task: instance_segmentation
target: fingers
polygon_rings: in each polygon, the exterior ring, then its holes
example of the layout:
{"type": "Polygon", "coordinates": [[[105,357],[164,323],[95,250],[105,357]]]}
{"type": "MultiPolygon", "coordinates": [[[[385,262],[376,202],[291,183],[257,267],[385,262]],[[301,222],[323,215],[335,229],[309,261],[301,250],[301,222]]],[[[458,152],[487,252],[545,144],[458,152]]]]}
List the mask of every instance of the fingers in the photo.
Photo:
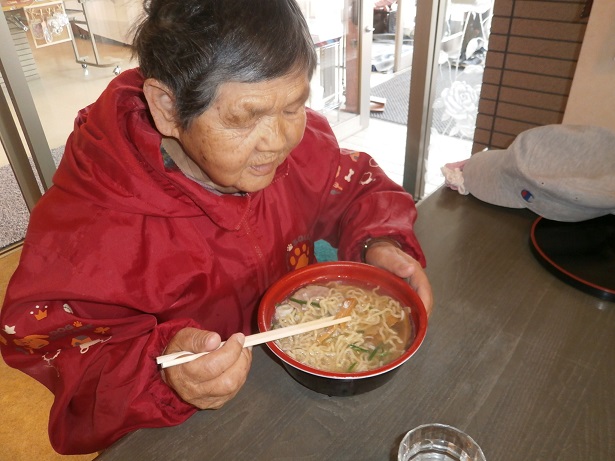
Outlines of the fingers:
{"type": "Polygon", "coordinates": [[[379,242],[369,247],[365,255],[365,261],[369,264],[379,267],[393,273],[402,278],[408,278],[416,271],[415,266],[418,265],[420,267],[419,263],[399,248],[387,242],[379,242]]]}
{"type": "Polygon", "coordinates": [[[433,295],[430,283],[427,277],[425,272],[421,269],[416,271],[416,272],[413,276],[409,277],[409,283],[411,287],[415,290],[423,303],[428,317],[430,316],[433,309],[433,295]]]}
{"type": "Polygon", "coordinates": [[[402,278],[407,279],[409,284],[417,293],[424,305],[428,316],[431,315],[433,307],[433,295],[431,285],[425,272],[420,263],[402,250],[389,243],[384,243],[370,247],[365,257],[366,262],[386,270],[402,278]]]}
{"type": "MultiPolygon", "coordinates": [[[[246,381],[252,358],[252,352],[250,348],[242,348],[246,337],[240,333],[233,335],[220,347],[220,337],[215,333],[194,329],[184,329],[179,332],[170,343],[167,352],[173,352],[170,347],[175,347],[179,344],[191,344],[194,348],[191,352],[211,351],[210,353],[190,362],[165,369],[165,380],[169,386],[173,388],[182,399],[200,409],[215,409],[219,408],[236,395],[246,381]]],[[[190,350],[185,347],[179,350],[190,350]]]]}
{"type": "Polygon", "coordinates": [[[246,381],[252,360],[252,350],[242,347],[243,341],[239,342],[231,337],[219,350],[192,362],[193,368],[191,375],[192,381],[192,395],[187,395],[185,400],[201,409],[217,409],[236,396],[239,391],[246,381]],[[198,364],[199,360],[209,358],[206,363],[198,364]]]}
{"type": "Polygon", "coordinates": [[[187,366],[185,370],[186,374],[200,380],[212,380],[226,372],[230,365],[240,359],[240,355],[242,351],[245,338],[243,334],[239,333],[231,336],[223,346],[211,353],[186,364],[192,366],[187,366]]]}
{"type": "Polygon", "coordinates": [[[164,354],[168,354],[181,351],[197,352],[210,352],[220,347],[221,339],[218,333],[214,332],[201,330],[194,328],[184,328],[175,335],[169,343],[164,354]]]}

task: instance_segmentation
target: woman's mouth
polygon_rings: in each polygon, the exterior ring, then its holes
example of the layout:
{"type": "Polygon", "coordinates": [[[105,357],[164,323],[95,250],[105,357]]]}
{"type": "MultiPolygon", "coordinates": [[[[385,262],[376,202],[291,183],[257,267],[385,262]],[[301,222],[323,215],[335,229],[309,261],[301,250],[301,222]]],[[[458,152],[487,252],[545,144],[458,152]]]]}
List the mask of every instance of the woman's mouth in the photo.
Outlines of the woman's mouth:
{"type": "Polygon", "coordinates": [[[257,165],[253,165],[250,167],[254,174],[258,176],[266,176],[271,174],[277,167],[277,166],[276,162],[271,162],[257,165]]]}

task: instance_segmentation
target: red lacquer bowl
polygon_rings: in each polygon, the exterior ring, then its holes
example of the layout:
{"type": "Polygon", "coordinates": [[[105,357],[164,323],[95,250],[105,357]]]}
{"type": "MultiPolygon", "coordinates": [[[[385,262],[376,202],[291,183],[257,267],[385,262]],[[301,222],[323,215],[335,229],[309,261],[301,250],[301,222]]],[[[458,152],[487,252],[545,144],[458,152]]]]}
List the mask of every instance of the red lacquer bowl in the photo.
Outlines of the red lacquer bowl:
{"type": "Polygon", "coordinates": [[[407,349],[399,358],[379,368],[368,371],[349,373],[336,373],[316,369],[296,361],[279,348],[274,341],[266,344],[274,355],[279,358],[290,375],[304,386],[317,392],[333,396],[344,396],[360,394],[379,387],[391,379],[400,366],[407,362],[418,349],[425,337],[427,328],[427,315],[424,305],[414,290],[402,279],[384,270],[362,263],[338,261],[317,263],[289,273],[272,285],[265,294],[260,303],[258,313],[258,327],[261,332],[269,331],[276,305],[303,286],[309,284],[323,284],[334,281],[338,281],[368,288],[379,287],[379,292],[397,300],[403,305],[409,307],[413,333],[407,349]]]}

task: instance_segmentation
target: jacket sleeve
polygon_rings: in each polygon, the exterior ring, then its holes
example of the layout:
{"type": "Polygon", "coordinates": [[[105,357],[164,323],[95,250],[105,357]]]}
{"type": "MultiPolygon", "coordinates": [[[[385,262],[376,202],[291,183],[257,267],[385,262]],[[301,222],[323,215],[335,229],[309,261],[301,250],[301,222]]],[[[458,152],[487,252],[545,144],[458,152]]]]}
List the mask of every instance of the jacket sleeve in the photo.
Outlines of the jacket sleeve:
{"type": "Polygon", "coordinates": [[[49,434],[51,443],[55,450],[64,454],[91,453],[105,448],[127,433],[141,427],[155,427],[176,425],[186,420],[196,409],[182,401],[162,380],[154,358],[161,354],[169,340],[180,328],[197,325],[187,319],[171,320],[159,324],[153,315],[136,312],[128,307],[80,299],[66,299],[60,287],[53,289],[49,283],[45,283],[46,291],[37,290],[32,296],[32,280],[40,280],[45,258],[24,248],[20,265],[10,282],[2,312],[0,338],[2,355],[8,365],[19,369],[44,384],[56,396],[50,414],[49,434]]]}
{"type": "MultiPolygon", "coordinates": [[[[331,171],[324,184],[319,210],[319,217],[316,232],[317,237],[325,239],[338,249],[338,257],[343,260],[360,261],[364,244],[370,238],[389,236],[399,242],[403,250],[412,256],[425,266],[425,258],[413,229],[417,216],[417,210],[412,196],[388,177],[371,156],[366,153],[339,148],[333,136],[316,135],[312,138],[323,158],[320,174],[322,176],[322,164],[331,165],[331,171]]],[[[323,121],[312,115],[307,135],[309,140],[310,130],[325,132],[330,131],[323,121]]],[[[317,177],[319,174],[316,170],[306,176],[317,177]]],[[[318,163],[311,160],[312,165],[318,163]]]]}

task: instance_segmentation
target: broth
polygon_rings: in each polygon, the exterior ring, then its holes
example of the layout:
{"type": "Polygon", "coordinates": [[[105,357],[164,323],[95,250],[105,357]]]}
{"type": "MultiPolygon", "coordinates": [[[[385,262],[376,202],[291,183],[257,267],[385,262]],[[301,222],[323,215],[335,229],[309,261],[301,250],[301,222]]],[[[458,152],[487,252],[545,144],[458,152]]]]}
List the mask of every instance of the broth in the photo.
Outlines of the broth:
{"type": "Polygon", "coordinates": [[[332,282],[325,285],[308,285],[298,290],[277,306],[271,329],[289,326],[332,315],[346,316],[342,310],[350,310],[351,320],[343,324],[278,340],[277,345],[292,358],[306,365],[320,370],[339,373],[351,373],[371,370],[383,366],[402,355],[410,343],[412,332],[412,327],[409,310],[389,296],[380,293],[379,288],[367,288],[339,282],[332,282]]]}

